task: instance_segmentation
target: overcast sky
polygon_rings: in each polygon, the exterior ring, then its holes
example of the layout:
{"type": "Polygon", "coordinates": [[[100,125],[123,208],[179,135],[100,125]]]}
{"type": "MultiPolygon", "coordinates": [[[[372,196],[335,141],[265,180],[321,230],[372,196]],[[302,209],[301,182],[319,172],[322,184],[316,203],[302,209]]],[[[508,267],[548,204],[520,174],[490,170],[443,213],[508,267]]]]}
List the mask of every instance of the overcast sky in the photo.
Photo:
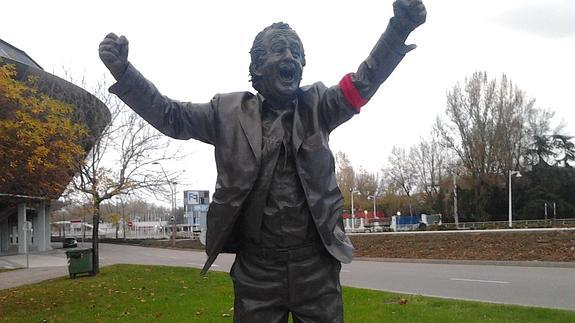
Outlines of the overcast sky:
{"type": "MultiPolygon", "coordinates": [[[[108,73],[97,55],[98,44],[109,31],[125,35],[130,41],[130,61],[166,95],[179,100],[207,102],[217,93],[236,91],[253,91],[248,77],[249,50],[256,33],[275,21],[288,22],[298,33],[304,45],[307,63],[304,71],[302,85],[322,81],[329,86],[337,83],[345,73],[355,71],[385,29],[392,12],[392,0],[318,1],[178,1],[76,1],[20,1],[3,1],[0,38],[25,51],[47,71],[61,75],[64,68],[76,75],[84,75],[89,83],[95,83],[108,73]]],[[[418,48],[407,55],[362,113],[332,133],[330,144],[333,151],[345,151],[356,167],[362,166],[371,171],[378,171],[386,164],[388,155],[393,145],[408,147],[417,143],[420,137],[428,137],[435,118],[444,113],[447,91],[477,70],[486,70],[490,77],[500,77],[503,72],[530,97],[536,98],[536,106],[556,111],[557,120],[566,119],[568,133],[575,135],[575,1],[569,0],[429,0],[425,2],[428,13],[427,22],[410,36],[408,43],[416,43],[418,48]]],[[[213,192],[215,173],[212,147],[192,140],[183,143],[187,152],[194,152],[181,163],[187,170],[182,181],[188,183],[185,189],[207,189],[213,192]]]]}

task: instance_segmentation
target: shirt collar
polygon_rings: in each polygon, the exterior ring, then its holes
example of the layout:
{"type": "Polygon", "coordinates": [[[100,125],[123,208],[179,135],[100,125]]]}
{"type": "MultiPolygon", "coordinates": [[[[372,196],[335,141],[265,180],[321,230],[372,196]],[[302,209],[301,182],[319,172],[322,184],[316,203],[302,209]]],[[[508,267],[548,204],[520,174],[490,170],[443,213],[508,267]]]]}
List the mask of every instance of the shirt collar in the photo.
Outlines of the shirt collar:
{"type": "Polygon", "coordinates": [[[298,101],[297,96],[293,99],[280,106],[278,105],[272,104],[271,101],[270,101],[266,99],[258,93],[262,102],[262,106],[264,109],[269,108],[270,108],[274,110],[283,110],[285,109],[290,110],[294,110],[296,106],[298,101]]]}

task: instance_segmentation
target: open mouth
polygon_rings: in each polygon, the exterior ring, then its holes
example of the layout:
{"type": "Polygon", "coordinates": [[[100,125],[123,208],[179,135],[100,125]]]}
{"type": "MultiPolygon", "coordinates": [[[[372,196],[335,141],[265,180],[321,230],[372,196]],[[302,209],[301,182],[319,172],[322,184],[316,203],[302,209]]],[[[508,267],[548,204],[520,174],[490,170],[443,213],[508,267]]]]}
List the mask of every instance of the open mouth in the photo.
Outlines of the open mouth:
{"type": "Polygon", "coordinates": [[[282,82],[292,82],[296,80],[297,74],[296,67],[292,64],[281,64],[279,67],[279,75],[282,82]]]}

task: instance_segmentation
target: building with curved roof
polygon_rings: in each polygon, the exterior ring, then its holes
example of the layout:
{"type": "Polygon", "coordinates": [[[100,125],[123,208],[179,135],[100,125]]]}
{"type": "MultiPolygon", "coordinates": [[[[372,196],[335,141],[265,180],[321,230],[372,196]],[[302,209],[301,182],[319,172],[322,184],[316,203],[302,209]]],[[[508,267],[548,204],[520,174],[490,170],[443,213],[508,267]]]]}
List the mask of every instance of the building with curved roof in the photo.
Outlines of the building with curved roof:
{"type": "MultiPolygon", "coordinates": [[[[85,157],[110,120],[110,112],[104,104],[94,96],[85,90],[65,80],[44,71],[39,64],[23,51],[0,39],[0,65],[9,64],[14,65],[17,72],[16,79],[20,81],[26,81],[31,76],[36,79],[35,84],[38,90],[52,98],[73,105],[73,122],[85,124],[88,135],[79,143],[83,149],[85,157]]],[[[14,185],[8,183],[0,186],[0,254],[17,253],[23,253],[25,249],[23,238],[25,228],[29,228],[28,240],[29,250],[44,251],[50,249],[50,226],[49,216],[50,208],[54,209],[58,204],[57,200],[64,190],[43,194],[33,193],[14,189],[14,185]]],[[[69,178],[60,176],[52,180],[57,187],[65,187],[72,179],[74,173],[80,169],[71,169],[69,178]]],[[[17,106],[0,107],[0,109],[21,109],[17,106]]],[[[0,173],[0,177],[7,175],[0,173]]]]}

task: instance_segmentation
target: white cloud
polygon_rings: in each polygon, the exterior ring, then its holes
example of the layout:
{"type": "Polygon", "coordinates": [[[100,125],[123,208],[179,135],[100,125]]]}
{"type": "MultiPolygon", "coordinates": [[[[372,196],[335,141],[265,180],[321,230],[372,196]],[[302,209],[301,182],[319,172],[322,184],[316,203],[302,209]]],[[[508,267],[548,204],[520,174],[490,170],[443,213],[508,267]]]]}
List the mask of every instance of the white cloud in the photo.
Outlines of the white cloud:
{"type": "Polygon", "coordinates": [[[538,1],[524,1],[496,16],[495,21],[506,27],[530,33],[544,37],[556,38],[557,37],[571,37],[575,36],[575,2],[571,0],[540,0],[538,1]]]}

